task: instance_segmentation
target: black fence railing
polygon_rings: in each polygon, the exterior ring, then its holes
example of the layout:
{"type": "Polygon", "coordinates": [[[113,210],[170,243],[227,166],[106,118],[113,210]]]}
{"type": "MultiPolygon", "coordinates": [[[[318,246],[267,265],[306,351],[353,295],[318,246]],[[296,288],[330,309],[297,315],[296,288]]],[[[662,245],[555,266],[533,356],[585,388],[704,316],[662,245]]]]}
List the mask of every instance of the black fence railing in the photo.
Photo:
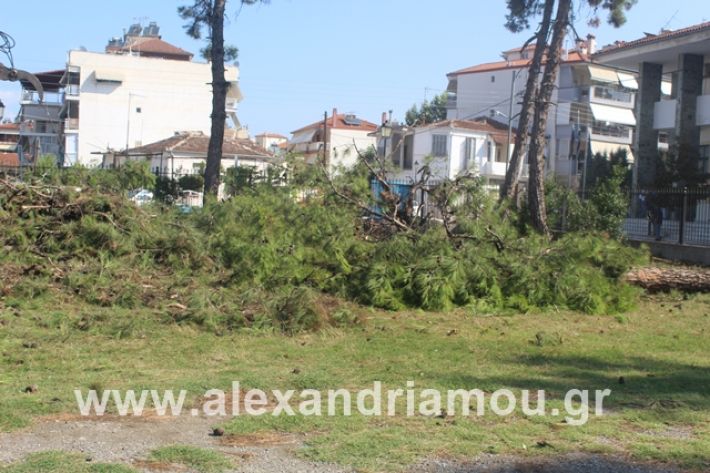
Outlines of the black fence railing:
{"type": "Polygon", "coordinates": [[[624,224],[624,233],[629,239],[656,240],[672,243],[705,246],[710,246],[710,188],[680,188],[645,190],[634,191],[629,194],[629,212],[624,224]]]}

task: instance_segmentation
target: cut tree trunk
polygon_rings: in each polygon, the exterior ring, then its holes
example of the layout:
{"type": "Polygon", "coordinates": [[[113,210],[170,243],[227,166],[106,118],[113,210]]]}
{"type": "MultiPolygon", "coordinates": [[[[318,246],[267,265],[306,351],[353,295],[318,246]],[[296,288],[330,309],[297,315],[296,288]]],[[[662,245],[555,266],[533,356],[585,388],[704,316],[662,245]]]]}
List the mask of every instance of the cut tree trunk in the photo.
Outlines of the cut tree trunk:
{"type": "Polygon", "coordinates": [[[532,226],[542,234],[549,235],[549,230],[547,222],[544,183],[545,177],[545,157],[544,153],[547,140],[546,131],[550,105],[560,64],[563,41],[566,36],[570,20],[571,0],[559,0],[555,22],[552,28],[553,32],[547,56],[546,62],[538,96],[535,105],[534,117],[531,142],[528,153],[529,167],[528,204],[532,226]]]}
{"type": "Polygon", "coordinates": [[[224,17],[226,0],[215,0],[212,11],[210,28],[211,36],[211,65],[213,94],[211,122],[211,133],[208,148],[208,153],[205,170],[204,193],[205,199],[210,195],[217,196],[220,182],[220,174],[226,117],[226,99],[228,84],[225,78],[224,55],[224,17]]]}
{"type": "Polygon", "coordinates": [[[682,268],[663,268],[651,267],[649,268],[637,268],[630,271],[624,276],[624,280],[629,283],[643,288],[651,292],[669,291],[673,289],[688,292],[710,292],[710,270],[682,268]]]}
{"type": "Polygon", "coordinates": [[[543,17],[538,31],[536,35],[536,45],[533,57],[529,67],[526,87],[516,133],[515,144],[506,174],[505,180],[500,192],[501,199],[515,199],[517,193],[520,175],[528,142],[528,133],[533,106],[537,95],[539,77],[543,58],[546,50],[554,3],[554,0],[546,0],[543,13],[543,17]]]}

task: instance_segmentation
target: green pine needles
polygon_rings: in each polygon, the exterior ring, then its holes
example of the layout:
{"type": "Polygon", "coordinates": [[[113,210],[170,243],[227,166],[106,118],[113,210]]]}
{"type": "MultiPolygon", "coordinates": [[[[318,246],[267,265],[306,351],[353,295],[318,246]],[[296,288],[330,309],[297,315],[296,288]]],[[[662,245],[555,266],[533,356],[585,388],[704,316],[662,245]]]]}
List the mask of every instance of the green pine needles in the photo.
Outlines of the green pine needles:
{"type": "MultiPolygon", "coordinates": [[[[0,303],[17,305],[40,298],[111,308],[149,308],[160,323],[188,324],[218,333],[243,329],[269,329],[291,334],[336,325],[359,323],[362,305],[392,310],[419,308],[430,311],[443,311],[465,306],[478,313],[517,312],[563,308],[595,314],[618,313],[632,308],[638,292],[622,281],[623,274],[645,256],[641,251],[629,248],[617,239],[590,231],[571,233],[551,241],[527,232],[496,207],[484,191],[448,197],[455,224],[451,229],[433,221],[415,231],[391,231],[373,239],[371,227],[385,224],[364,214],[361,209],[333,196],[324,187],[309,191],[305,199],[293,198],[298,192],[289,187],[259,186],[242,191],[229,200],[184,214],[168,207],[138,208],[119,195],[40,184],[30,185],[6,182],[0,188],[0,243],[5,249],[0,257],[0,303]]],[[[92,316],[79,314],[70,322],[84,331],[112,326],[92,316]]],[[[116,333],[124,337],[141,327],[141,322],[125,319],[112,321],[116,333]]]]}

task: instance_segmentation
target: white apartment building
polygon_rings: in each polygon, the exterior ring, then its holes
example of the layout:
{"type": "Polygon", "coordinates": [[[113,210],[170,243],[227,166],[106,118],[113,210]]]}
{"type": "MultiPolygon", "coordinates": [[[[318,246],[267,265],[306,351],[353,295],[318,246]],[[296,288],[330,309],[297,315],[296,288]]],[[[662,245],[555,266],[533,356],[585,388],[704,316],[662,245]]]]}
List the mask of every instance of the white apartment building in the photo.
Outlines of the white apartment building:
{"type": "MultiPolygon", "coordinates": [[[[548,174],[556,175],[559,181],[575,186],[579,179],[580,165],[585,155],[610,154],[620,150],[625,150],[628,162],[633,162],[634,156],[631,147],[636,120],[633,112],[637,87],[636,73],[592,62],[590,56],[595,47],[594,37],[590,35],[586,41],[580,42],[575,50],[565,51],[552,98],[546,133],[548,138],[545,152],[548,174]]],[[[449,84],[448,118],[454,120],[468,120],[483,116],[490,116],[513,126],[517,126],[530,63],[535,45],[502,52],[503,60],[474,66],[448,74],[449,84]]]]}
{"type": "Polygon", "coordinates": [[[697,158],[698,173],[710,173],[710,21],[676,30],[665,30],[657,34],[647,34],[641,38],[630,41],[619,41],[602,49],[595,54],[595,60],[613,66],[630,69],[638,72],[638,97],[635,111],[638,122],[634,144],[634,148],[639,158],[634,169],[634,182],[641,187],[653,186],[656,175],[656,164],[659,149],[656,145],[659,141],[685,148],[685,152],[691,151],[697,158]]]}
{"type": "MultiPolygon", "coordinates": [[[[63,165],[68,166],[77,163],[88,166],[97,166],[101,164],[103,153],[110,150],[123,150],[158,141],[179,131],[187,130],[209,134],[211,126],[212,81],[210,64],[193,62],[192,54],[161,40],[155,23],[144,29],[135,24],[124,37],[112,39],[103,53],[74,50],[69,52],[66,70],[61,82],[64,87],[64,98],[60,116],[63,120],[63,165]]],[[[233,126],[240,127],[236,113],[238,103],[242,98],[238,83],[238,67],[227,66],[226,77],[230,84],[228,92],[227,112],[233,126]]]]}

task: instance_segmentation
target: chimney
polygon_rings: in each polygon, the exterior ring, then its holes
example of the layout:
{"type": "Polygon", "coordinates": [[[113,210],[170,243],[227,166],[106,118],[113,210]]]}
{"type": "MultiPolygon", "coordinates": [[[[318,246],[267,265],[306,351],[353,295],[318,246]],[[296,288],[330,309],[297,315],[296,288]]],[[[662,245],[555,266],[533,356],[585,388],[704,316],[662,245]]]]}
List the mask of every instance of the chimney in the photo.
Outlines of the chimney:
{"type": "Polygon", "coordinates": [[[593,34],[588,34],[587,37],[587,46],[588,54],[591,55],[595,53],[596,51],[596,38],[593,34]]]}
{"type": "Polygon", "coordinates": [[[331,120],[331,126],[334,127],[337,125],[337,115],[338,113],[337,108],[333,108],[333,110],[331,120]]]}

